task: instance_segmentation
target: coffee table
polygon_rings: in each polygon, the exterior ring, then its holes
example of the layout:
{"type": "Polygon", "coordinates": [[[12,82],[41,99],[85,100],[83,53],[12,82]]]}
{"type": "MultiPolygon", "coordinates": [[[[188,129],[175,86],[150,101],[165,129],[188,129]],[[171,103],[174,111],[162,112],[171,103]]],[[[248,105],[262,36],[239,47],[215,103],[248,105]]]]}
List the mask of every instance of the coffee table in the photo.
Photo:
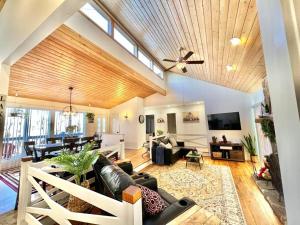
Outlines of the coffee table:
{"type": "Polygon", "coordinates": [[[204,162],[203,155],[201,153],[194,151],[189,151],[187,155],[186,156],[186,169],[187,167],[188,162],[192,162],[199,163],[199,166],[201,170],[201,159],[204,164],[204,162]]]}

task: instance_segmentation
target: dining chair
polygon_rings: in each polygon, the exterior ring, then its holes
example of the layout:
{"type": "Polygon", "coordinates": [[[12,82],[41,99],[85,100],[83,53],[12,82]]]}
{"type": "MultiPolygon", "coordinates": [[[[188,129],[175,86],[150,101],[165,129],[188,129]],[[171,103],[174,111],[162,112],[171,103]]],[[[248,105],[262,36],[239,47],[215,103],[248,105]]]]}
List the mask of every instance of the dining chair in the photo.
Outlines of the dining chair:
{"type": "Polygon", "coordinates": [[[37,152],[35,148],[35,141],[27,141],[23,143],[23,146],[27,156],[33,156],[33,161],[36,162],[40,161],[40,157],[39,157],[37,152]]]}
{"type": "Polygon", "coordinates": [[[70,151],[74,151],[74,148],[76,153],[77,149],[78,145],[77,146],[76,142],[79,142],[79,138],[64,138],[63,142],[64,142],[65,147],[69,149],[70,151]]]}

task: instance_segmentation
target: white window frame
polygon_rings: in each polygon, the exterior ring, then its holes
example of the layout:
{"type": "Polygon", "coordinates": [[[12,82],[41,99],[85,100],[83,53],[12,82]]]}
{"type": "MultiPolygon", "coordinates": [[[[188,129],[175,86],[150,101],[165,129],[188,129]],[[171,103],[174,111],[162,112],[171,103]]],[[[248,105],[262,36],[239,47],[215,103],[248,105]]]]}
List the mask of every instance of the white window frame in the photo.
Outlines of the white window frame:
{"type": "Polygon", "coordinates": [[[150,57],[143,51],[139,48],[138,49],[137,59],[150,69],[152,70],[153,66],[153,61],[152,61],[151,57],[150,57]],[[149,66],[143,62],[140,58],[140,54],[144,57],[149,60],[149,66]]]}
{"type": "Polygon", "coordinates": [[[127,35],[125,31],[123,31],[123,29],[116,25],[113,28],[113,39],[118,43],[125,49],[130,53],[136,57],[137,57],[137,44],[127,35]],[[121,43],[115,38],[116,31],[122,35],[129,43],[133,45],[133,52],[132,52],[121,43]]]}
{"type": "Polygon", "coordinates": [[[90,20],[98,27],[104,31],[104,32],[110,34],[111,36],[112,30],[112,24],[111,20],[101,8],[94,3],[92,2],[88,2],[82,7],[81,6],[80,12],[90,20]],[[86,4],[89,4],[94,10],[98,12],[98,14],[106,20],[107,20],[107,30],[106,30],[99,24],[90,16],[83,11],[82,9],[86,4]]]}

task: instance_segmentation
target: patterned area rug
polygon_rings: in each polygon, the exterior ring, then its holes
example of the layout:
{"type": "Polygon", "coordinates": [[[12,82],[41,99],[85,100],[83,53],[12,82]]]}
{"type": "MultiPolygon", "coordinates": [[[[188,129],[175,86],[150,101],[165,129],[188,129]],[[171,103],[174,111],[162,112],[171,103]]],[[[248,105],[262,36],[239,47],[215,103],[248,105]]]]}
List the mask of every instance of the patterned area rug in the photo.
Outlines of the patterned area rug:
{"type": "Polygon", "coordinates": [[[4,183],[14,191],[17,192],[18,190],[19,176],[20,172],[20,168],[12,168],[14,169],[10,169],[3,171],[0,172],[0,180],[4,183]]]}
{"type": "Polygon", "coordinates": [[[185,161],[182,160],[171,166],[166,166],[152,165],[146,168],[144,171],[157,178],[159,187],[160,187],[166,190],[177,198],[188,197],[192,199],[201,207],[214,214],[222,221],[221,225],[246,225],[245,221],[230,169],[229,167],[224,166],[206,165],[206,163],[200,171],[199,165],[188,164],[188,168],[185,168],[185,161]]]}

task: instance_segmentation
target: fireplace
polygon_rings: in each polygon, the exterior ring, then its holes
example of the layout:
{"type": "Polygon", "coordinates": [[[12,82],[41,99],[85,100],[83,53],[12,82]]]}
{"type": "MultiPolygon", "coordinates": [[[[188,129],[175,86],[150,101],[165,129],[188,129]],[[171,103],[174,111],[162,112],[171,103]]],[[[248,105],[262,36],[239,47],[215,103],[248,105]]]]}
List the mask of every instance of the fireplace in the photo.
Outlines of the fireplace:
{"type": "Polygon", "coordinates": [[[278,153],[276,152],[277,153],[273,153],[267,156],[266,157],[266,161],[265,165],[269,170],[272,180],[271,181],[273,185],[279,193],[279,198],[280,200],[282,196],[283,198],[283,192],[281,176],[279,161],[278,153]]]}

